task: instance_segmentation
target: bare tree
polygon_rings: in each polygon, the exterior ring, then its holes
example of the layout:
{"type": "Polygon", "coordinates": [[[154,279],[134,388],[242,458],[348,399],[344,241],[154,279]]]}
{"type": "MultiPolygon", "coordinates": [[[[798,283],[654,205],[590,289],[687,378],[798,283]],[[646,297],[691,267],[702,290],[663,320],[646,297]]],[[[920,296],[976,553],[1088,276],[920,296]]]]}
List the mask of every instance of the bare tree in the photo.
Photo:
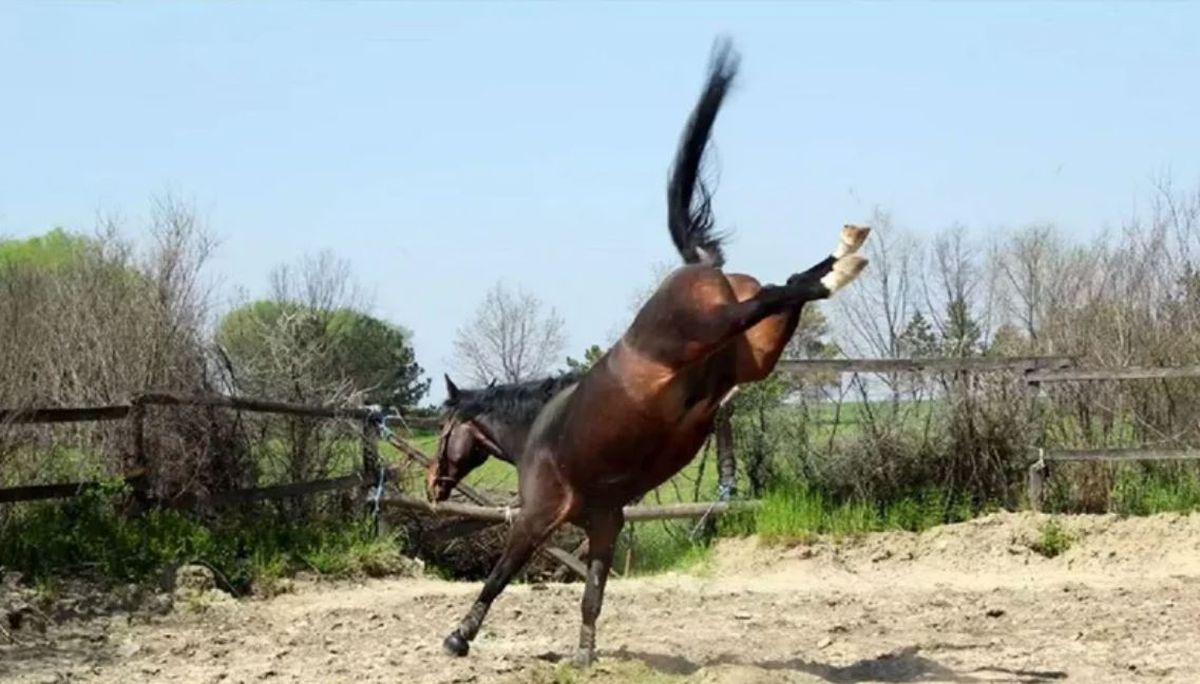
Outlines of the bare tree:
{"type": "Polygon", "coordinates": [[[514,292],[498,281],[488,292],[471,322],[458,330],[455,342],[455,365],[475,383],[485,384],[495,380],[503,382],[519,382],[546,374],[562,355],[566,345],[563,318],[552,308],[545,310],[542,302],[534,295],[519,289],[514,292]]]}
{"type": "Polygon", "coordinates": [[[1043,225],[1029,227],[1012,237],[1001,266],[1013,295],[1014,313],[1030,340],[1037,340],[1042,319],[1049,304],[1048,289],[1057,269],[1056,257],[1060,252],[1052,226],[1043,225]]]}

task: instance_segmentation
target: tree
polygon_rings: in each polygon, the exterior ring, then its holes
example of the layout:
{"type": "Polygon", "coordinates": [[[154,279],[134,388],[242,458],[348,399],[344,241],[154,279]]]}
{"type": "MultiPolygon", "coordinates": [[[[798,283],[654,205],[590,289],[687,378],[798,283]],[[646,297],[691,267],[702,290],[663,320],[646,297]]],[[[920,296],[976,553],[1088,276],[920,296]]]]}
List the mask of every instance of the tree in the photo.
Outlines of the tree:
{"type": "Polygon", "coordinates": [[[826,339],[829,333],[828,321],[816,302],[810,302],[803,308],[795,331],[784,350],[783,357],[788,360],[796,360],[830,358],[838,353],[837,346],[826,339]]]}
{"type": "Polygon", "coordinates": [[[338,395],[340,389],[363,392],[363,401],[407,408],[416,405],[429,389],[430,380],[422,378],[423,370],[417,362],[410,341],[412,335],[404,328],[351,309],[342,308],[330,310],[310,308],[295,302],[261,300],[236,309],[225,316],[218,327],[217,340],[232,361],[241,383],[270,396],[300,392],[298,399],[331,400],[320,394],[338,395]]]}
{"type": "Polygon", "coordinates": [[[299,263],[278,265],[271,273],[271,298],[249,303],[227,314],[219,323],[216,338],[233,363],[242,390],[266,396],[327,403],[350,400],[412,408],[427,392],[431,381],[422,378],[423,370],[416,362],[409,331],[400,326],[368,315],[352,278],[349,264],[326,251],[303,258],[299,263]]]}
{"type": "Polygon", "coordinates": [[[1000,325],[992,336],[990,343],[985,353],[992,356],[1017,356],[1027,352],[1028,341],[1024,336],[1020,328],[1015,324],[1006,322],[1000,325]]]}
{"type": "Polygon", "coordinates": [[[498,281],[488,292],[471,322],[458,330],[454,344],[456,367],[476,384],[485,385],[495,380],[504,383],[514,383],[547,375],[555,360],[561,358],[565,346],[564,321],[552,307],[544,311],[543,303],[534,295],[519,289],[513,292],[498,281]]]}
{"type": "Polygon", "coordinates": [[[943,351],[949,356],[963,357],[973,355],[979,351],[982,334],[980,327],[974,319],[966,302],[959,297],[948,302],[945,329],[943,335],[943,351]]]}
{"type": "Polygon", "coordinates": [[[916,311],[907,324],[899,339],[899,347],[901,355],[911,358],[924,358],[936,356],[938,351],[938,341],[931,324],[920,311],[916,311]]]}
{"type": "Polygon", "coordinates": [[[599,345],[594,344],[585,350],[583,360],[581,361],[569,356],[566,359],[566,363],[569,370],[573,372],[582,372],[589,369],[602,358],[605,352],[599,345]]]}

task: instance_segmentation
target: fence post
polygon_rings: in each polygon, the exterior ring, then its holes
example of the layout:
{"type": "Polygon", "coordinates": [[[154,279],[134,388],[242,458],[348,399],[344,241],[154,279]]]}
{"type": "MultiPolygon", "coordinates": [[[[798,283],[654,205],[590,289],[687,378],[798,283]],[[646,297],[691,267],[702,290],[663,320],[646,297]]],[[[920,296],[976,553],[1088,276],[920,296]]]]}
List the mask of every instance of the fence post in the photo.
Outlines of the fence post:
{"type": "Polygon", "coordinates": [[[132,499],[128,508],[128,512],[137,515],[144,511],[149,505],[148,490],[151,486],[150,469],[146,453],[145,432],[146,405],[140,396],[134,398],[131,406],[130,417],[132,421],[133,437],[132,450],[127,461],[124,465],[124,477],[138,476],[138,484],[134,485],[132,499]]]}
{"type": "MultiPolygon", "coordinates": [[[[384,472],[381,467],[381,461],[379,451],[379,442],[382,436],[385,417],[381,411],[372,410],[363,418],[362,437],[362,478],[364,486],[369,488],[370,493],[366,498],[367,513],[371,516],[374,535],[386,534],[388,530],[382,519],[381,504],[382,506],[384,472]]],[[[364,490],[360,486],[359,493],[364,490]]]]}
{"type": "Polygon", "coordinates": [[[364,417],[362,432],[362,465],[364,481],[373,483],[378,479],[380,462],[379,449],[379,441],[382,435],[380,427],[381,415],[377,421],[377,415],[373,412],[364,417]]]}
{"type": "Polygon", "coordinates": [[[1038,451],[1038,460],[1030,466],[1028,472],[1027,495],[1031,511],[1040,512],[1043,508],[1045,483],[1048,472],[1048,467],[1043,457],[1044,450],[1046,445],[1046,431],[1045,420],[1039,399],[1042,384],[1036,380],[1028,379],[1031,373],[1036,372],[1036,367],[1031,367],[1024,369],[1024,390],[1027,396],[1029,413],[1032,423],[1038,427],[1038,433],[1035,438],[1038,451]]]}
{"type": "Polygon", "coordinates": [[[1031,509],[1035,512],[1041,512],[1043,506],[1043,502],[1045,481],[1048,469],[1045,463],[1040,458],[1039,461],[1031,465],[1028,471],[1028,496],[1031,509]]]}

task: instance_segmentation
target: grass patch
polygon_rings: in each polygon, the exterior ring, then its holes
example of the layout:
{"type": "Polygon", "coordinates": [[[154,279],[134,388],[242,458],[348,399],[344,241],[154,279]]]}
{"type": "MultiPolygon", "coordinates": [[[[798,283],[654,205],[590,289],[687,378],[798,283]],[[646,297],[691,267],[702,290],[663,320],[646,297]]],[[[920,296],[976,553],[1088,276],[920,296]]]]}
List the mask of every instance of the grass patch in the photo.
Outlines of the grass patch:
{"type": "Polygon", "coordinates": [[[28,504],[9,518],[0,532],[0,566],[19,572],[35,586],[52,587],[57,577],[80,576],[111,582],[144,581],[167,567],[199,562],[212,566],[239,594],[260,589],[270,594],[282,578],[298,571],[313,571],[333,577],[387,575],[409,568],[398,539],[376,538],[365,520],[296,522],[275,514],[233,515],[210,521],[182,512],[159,509],[131,519],[118,513],[107,490],[100,490],[64,503],[28,504]]]}
{"type": "Polygon", "coordinates": [[[1040,526],[1038,538],[1030,544],[1030,548],[1035,552],[1047,558],[1057,557],[1069,549],[1074,540],[1072,536],[1065,530],[1056,519],[1049,519],[1040,526]]]}
{"type": "Polygon", "coordinates": [[[838,501],[803,484],[772,488],[762,499],[764,505],[754,512],[728,517],[720,523],[720,533],[728,535],[756,534],[769,543],[793,543],[810,541],[817,535],[830,535],[836,538],[854,537],[871,532],[889,530],[921,531],[940,524],[965,521],[977,513],[967,502],[955,502],[948,495],[935,491],[913,495],[891,503],[880,504],[859,500],[838,501]]]}
{"type": "Polygon", "coordinates": [[[693,539],[691,533],[695,522],[674,523],[667,521],[653,521],[630,525],[618,540],[614,563],[615,568],[623,573],[629,560],[630,575],[647,575],[670,571],[689,572],[703,575],[711,560],[711,549],[704,538],[693,539]]]}
{"type": "Polygon", "coordinates": [[[1188,512],[1200,510],[1200,479],[1194,471],[1170,472],[1163,469],[1149,470],[1142,468],[1124,468],[1118,474],[1110,499],[1109,507],[1112,512],[1124,515],[1150,515],[1166,512],[1188,512]]]}

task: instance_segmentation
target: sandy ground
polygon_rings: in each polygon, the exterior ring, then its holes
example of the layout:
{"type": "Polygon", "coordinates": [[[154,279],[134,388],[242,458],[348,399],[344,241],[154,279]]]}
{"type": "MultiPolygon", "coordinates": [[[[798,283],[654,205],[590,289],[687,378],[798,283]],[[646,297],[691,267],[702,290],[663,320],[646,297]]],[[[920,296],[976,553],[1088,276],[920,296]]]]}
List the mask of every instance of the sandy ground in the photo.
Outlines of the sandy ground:
{"type": "Polygon", "coordinates": [[[17,631],[21,644],[0,644],[0,680],[20,682],[527,682],[703,682],[715,684],[785,682],[1200,682],[1200,515],[1121,520],[1110,517],[1061,518],[1075,540],[1068,552],[1049,560],[1030,550],[1042,519],[1031,514],[1001,514],[916,535],[887,533],[841,543],[822,541],[793,547],[763,546],[751,539],[722,542],[711,564],[694,574],[612,581],[599,628],[600,662],[584,675],[567,664],[577,637],[580,584],[511,587],[497,602],[469,656],[458,660],[441,654],[439,641],[472,601],[479,585],[422,579],[372,581],[361,584],[311,584],[274,599],[219,602],[202,610],[181,606],[165,617],[118,616],[63,624],[44,632],[17,631]]]}

